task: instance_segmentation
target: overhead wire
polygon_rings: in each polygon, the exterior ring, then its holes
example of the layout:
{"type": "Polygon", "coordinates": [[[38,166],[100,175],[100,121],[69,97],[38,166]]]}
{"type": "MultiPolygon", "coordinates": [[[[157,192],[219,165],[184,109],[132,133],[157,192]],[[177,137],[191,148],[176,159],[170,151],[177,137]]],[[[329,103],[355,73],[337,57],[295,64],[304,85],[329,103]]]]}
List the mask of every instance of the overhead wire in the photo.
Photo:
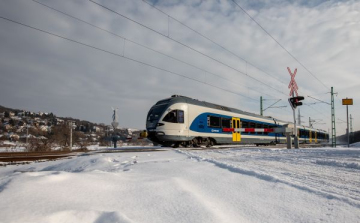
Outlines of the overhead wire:
{"type": "MultiPolygon", "coordinates": [[[[99,3],[92,0],[88,0],[91,2],[103,8],[120,16],[139,25],[152,31],[175,42],[196,52],[217,62],[240,73],[245,75],[251,78],[260,83],[264,84],[264,85],[269,87],[272,89],[274,89],[273,87],[268,85],[263,82],[256,79],[239,70],[228,65],[223,62],[216,59],[191,47],[181,42],[163,34],[147,26],[128,17],[99,3]]],[[[183,25],[194,31],[201,36],[206,39],[214,43],[211,39],[200,33],[178,20],[171,16],[171,18],[183,25]]],[[[170,15],[157,8],[156,9],[169,16],[170,18],[170,15]]],[[[275,89],[277,91],[285,95],[288,95],[284,93],[279,91],[280,90],[275,89]]],[[[238,57],[239,59],[243,59],[244,58],[238,57]]],[[[153,6],[147,2],[150,6],[153,6]]],[[[221,44],[217,46],[221,47],[221,44]]],[[[306,67],[302,65],[305,69],[306,69],[306,67]]],[[[308,72],[312,73],[308,70],[308,72]]],[[[265,28],[264,31],[266,31],[265,28]]],[[[318,81],[322,82],[319,80],[318,80],[318,81]]],[[[314,77],[317,79],[315,76],[314,77]]]]}
{"type": "Polygon", "coordinates": [[[319,82],[327,89],[330,89],[319,79],[303,64],[292,54],[278,41],[258,22],[242,7],[234,0],[230,0],[235,3],[234,4],[238,7],[253,21],[269,36],[285,51],[296,61],[310,74],[319,82]]]}
{"type": "MultiPolygon", "coordinates": [[[[95,25],[79,18],[71,15],[55,8],[35,0],[32,0],[32,1],[50,9],[57,12],[67,16],[71,18],[86,24],[92,27],[100,30],[105,32],[122,39],[125,41],[127,41],[144,48],[162,55],[187,65],[195,68],[204,72],[225,80],[233,85],[239,86],[239,83],[235,83],[234,81],[224,77],[220,75],[199,67],[183,60],[174,57],[170,55],[166,54],[154,49],[137,42],[125,37],[108,30],[101,27],[95,25]]],[[[250,90],[258,93],[260,91],[258,91],[254,89],[250,89],[250,90]]],[[[262,93],[269,96],[273,97],[273,96],[266,93],[260,92],[262,93]]],[[[246,87],[246,86],[241,84],[242,86],[246,87]]]]}
{"type": "Polygon", "coordinates": [[[169,39],[187,48],[204,56],[218,63],[235,71],[252,79],[276,91],[284,95],[286,95],[285,93],[275,88],[270,85],[263,82],[243,72],[238,69],[231,66],[221,61],[202,52],[177,40],[158,31],[152,28],[132,19],[122,14],[103,5],[99,3],[92,0],[88,0],[91,2],[107,10],[124,18],[134,23],[151,31],[159,35],[169,39]]]}
{"type": "Polygon", "coordinates": [[[228,49],[222,45],[216,42],[207,36],[197,30],[193,28],[181,21],[175,18],[169,14],[160,9],[153,4],[150,3],[146,0],[140,0],[142,1],[158,11],[172,19],[180,24],[185,27],[197,34],[203,38],[209,41],[217,46],[222,49],[234,56],[243,61],[262,72],[273,78],[281,83],[286,84],[281,80],[280,80],[276,77],[272,75],[271,75],[258,67],[241,57],[239,55],[228,49]]]}
{"type": "Polygon", "coordinates": [[[258,100],[252,98],[242,94],[226,89],[195,79],[182,74],[177,73],[169,70],[152,65],[135,59],[106,50],[75,40],[44,30],[23,23],[4,17],[0,16],[0,18],[6,21],[14,23],[34,30],[53,36],[72,42],[80,45],[100,51],[119,57],[124,58],[131,61],[156,69],[169,73],[188,79],[192,80],[196,82],[216,88],[236,95],[244,97],[257,102],[258,100]]]}

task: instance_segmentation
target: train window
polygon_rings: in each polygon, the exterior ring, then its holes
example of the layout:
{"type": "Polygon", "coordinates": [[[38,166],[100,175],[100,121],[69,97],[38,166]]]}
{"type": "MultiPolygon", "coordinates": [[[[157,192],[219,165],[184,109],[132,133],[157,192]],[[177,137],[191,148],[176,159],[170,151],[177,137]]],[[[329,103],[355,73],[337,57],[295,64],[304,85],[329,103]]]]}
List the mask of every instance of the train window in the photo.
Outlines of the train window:
{"type": "Polygon", "coordinates": [[[227,118],[221,118],[222,129],[223,128],[231,128],[231,119],[227,118]]]}
{"type": "Polygon", "coordinates": [[[249,122],[245,121],[242,121],[242,128],[248,128],[249,126],[249,122]]]}
{"type": "Polygon", "coordinates": [[[168,105],[158,105],[160,106],[156,106],[151,109],[148,114],[147,120],[150,121],[158,120],[161,116],[168,105]]]}
{"type": "Polygon", "coordinates": [[[220,117],[210,116],[208,116],[208,123],[209,127],[220,128],[220,117]]]}
{"type": "MultiPolygon", "coordinates": [[[[268,129],[269,127],[269,125],[264,124],[264,129],[268,129]]],[[[268,135],[268,132],[264,132],[264,135],[268,135]]]]}
{"type": "MultiPolygon", "coordinates": [[[[249,128],[255,128],[256,124],[253,122],[249,122],[249,128]]],[[[257,134],[254,132],[250,132],[250,134],[257,134]]]]}
{"type": "Polygon", "coordinates": [[[178,123],[184,123],[184,111],[182,110],[177,110],[178,116],[178,123]]]}
{"type": "Polygon", "coordinates": [[[184,123],[184,111],[180,110],[173,110],[169,112],[163,119],[163,121],[173,123],[184,123]]]}
{"type": "Polygon", "coordinates": [[[309,138],[309,131],[307,130],[306,129],[304,134],[306,138],[309,138]]]}
{"type": "MultiPolygon", "coordinates": [[[[259,123],[255,123],[255,128],[263,128],[263,124],[259,123]]],[[[264,133],[260,132],[257,132],[258,135],[262,135],[264,133]]]]}

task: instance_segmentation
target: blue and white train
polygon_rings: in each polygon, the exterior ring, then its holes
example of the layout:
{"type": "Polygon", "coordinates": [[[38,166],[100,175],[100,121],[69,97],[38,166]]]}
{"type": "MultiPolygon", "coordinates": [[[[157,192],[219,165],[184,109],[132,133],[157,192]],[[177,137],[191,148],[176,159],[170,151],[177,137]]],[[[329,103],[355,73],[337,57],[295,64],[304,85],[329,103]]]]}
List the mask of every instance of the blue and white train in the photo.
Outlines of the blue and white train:
{"type": "MultiPolygon", "coordinates": [[[[182,146],[186,147],[190,146],[197,147],[202,145],[211,146],[217,144],[251,144],[262,145],[282,143],[286,143],[286,137],[282,133],[264,132],[239,132],[235,131],[231,132],[222,131],[226,128],[260,128],[269,129],[279,127],[286,125],[291,128],[293,124],[273,118],[269,116],[262,116],[232,108],[202,101],[182,96],[174,95],[169,98],[159,101],[152,107],[148,113],[146,123],[147,134],[149,139],[156,144],[175,147],[182,146]]],[[[328,142],[330,136],[324,131],[303,126],[297,126],[299,139],[300,143],[319,143],[328,142]]]]}

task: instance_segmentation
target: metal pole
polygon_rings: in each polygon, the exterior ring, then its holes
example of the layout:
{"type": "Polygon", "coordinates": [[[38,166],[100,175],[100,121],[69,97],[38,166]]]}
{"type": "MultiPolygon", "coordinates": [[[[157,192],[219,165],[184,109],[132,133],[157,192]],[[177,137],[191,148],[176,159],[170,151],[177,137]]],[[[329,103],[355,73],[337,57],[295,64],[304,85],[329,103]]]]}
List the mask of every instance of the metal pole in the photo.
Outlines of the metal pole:
{"type": "Polygon", "coordinates": [[[28,130],[29,126],[27,124],[27,129],[26,142],[26,149],[28,152],[28,134],[29,136],[28,130]]]}
{"type": "MultiPolygon", "coordinates": [[[[299,148],[299,144],[297,134],[296,118],[295,109],[293,109],[294,126],[294,148],[297,149],[299,148]]],[[[293,98],[294,96],[294,91],[292,94],[293,98]]]]}
{"type": "Polygon", "coordinates": [[[353,142],[353,134],[352,121],[353,119],[351,113],[350,116],[350,141],[353,142]]]}
{"type": "Polygon", "coordinates": [[[301,120],[300,109],[299,107],[298,114],[298,122],[300,126],[301,124],[301,120]]]}
{"type": "Polygon", "coordinates": [[[263,116],[263,100],[261,95],[260,98],[260,115],[263,116]]]}
{"type": "Polygon", "coordinates": [[[350,140],[349,128],[349,124],[348,109],[348,105],[346,105],[347,117],[347,134],[348,142],[348,146],[349,148],[350,140]]]}
{"type": "Polygon", "coordinates": [[[331,87],[331,114],[332,136],[332,147],[335,147],[336,149],[336,135],[335,118],[335,113],[334,96],[333,87],[331,87]]]}
{"type": "Polygon", "coordinates": [[[70,122],[70,141],[69,145],[70,147],[70,151],[72,151],[72,122],[70,122]]]}

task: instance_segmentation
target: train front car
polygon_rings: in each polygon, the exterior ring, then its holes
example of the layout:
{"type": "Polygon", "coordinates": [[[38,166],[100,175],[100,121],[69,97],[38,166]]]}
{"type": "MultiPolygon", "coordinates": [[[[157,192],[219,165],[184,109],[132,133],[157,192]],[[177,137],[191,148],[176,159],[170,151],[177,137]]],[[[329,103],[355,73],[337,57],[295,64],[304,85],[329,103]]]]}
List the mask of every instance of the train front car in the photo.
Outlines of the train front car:
{"type": "Polygon", "coordinates": [[[178,97],[174,95],[170,98],[162,100],[156,103],[150,110],[147,115],[146,128],[148,133],[148,137],[155,145],[158,144],[165,146],[171,146],[176,147],[180,145],[180,143],[185,142],[189,140],[188,135],[188,119],[187,121],[188,106],[184,97],[178,97]]]}

